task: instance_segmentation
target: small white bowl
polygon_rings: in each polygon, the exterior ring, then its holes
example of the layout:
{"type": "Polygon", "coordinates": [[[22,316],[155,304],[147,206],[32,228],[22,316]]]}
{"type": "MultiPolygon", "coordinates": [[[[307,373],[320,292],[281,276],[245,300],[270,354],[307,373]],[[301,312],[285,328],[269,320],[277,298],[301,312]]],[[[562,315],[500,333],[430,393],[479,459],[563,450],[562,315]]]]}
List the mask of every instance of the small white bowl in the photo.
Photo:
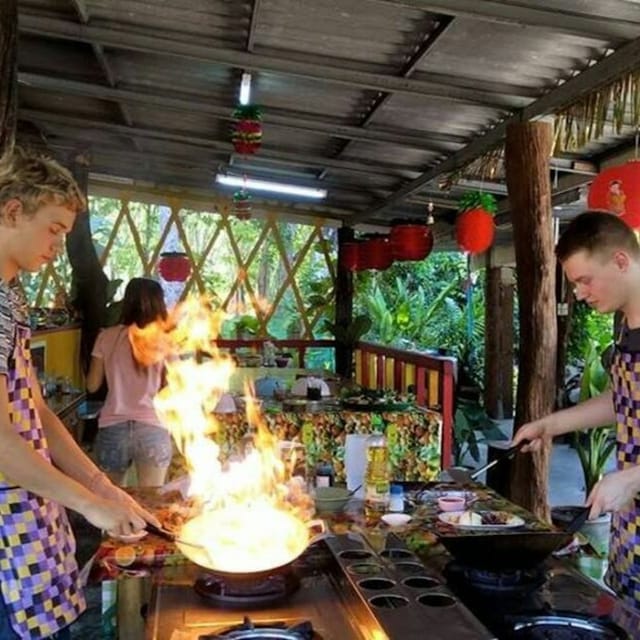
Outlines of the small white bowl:
{"type": "Polygon", "coordinates": [[[386,523],[389,527],[399,527],[407,524],[411,520],[411,516],[407,514],[401,513],[386,513],[381,516],[382,521],[386,523]]]}
{"type": "Polygon", "coordinates": [[[464,510],[466,503],[465,498],[460,496],[450,496],[446,495],[439,498],[437,502],[440,510],[446,512],[459,511],[464,510]]]}
{"type": "Polygon", "coordinates": [[[149,533],[145,530],[141,530],[136,533],[124,535],[118,535],[109,533],[109,536],[114,539],[120,541],[127,543],[131,543],[136,542],[144,538],[149,533]]]}

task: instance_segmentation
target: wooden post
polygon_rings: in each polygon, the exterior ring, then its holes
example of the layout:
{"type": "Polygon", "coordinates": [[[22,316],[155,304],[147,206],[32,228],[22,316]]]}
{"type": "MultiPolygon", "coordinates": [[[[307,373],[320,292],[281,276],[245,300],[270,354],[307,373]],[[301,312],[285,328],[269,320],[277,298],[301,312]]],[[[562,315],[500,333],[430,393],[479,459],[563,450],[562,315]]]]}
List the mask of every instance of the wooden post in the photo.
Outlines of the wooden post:
{"type": "MultiPolygon", "coordinates": [[[[79,214],[72,230],[67,236],[66,241],[67,254],[71,265],[75,296],[72,303],[82,316],[81,349],[81,368],[86,373],[90,360],[90,355],[97,335],[104,322],[107,300],[107,287],[108,279],[102,269],[93,243],[90,225],[90,215],[88,211],[79,214]]],[[[69,167],[84,194],[87,195],[88,185],[89,161],[87,155],[79,153],[70,156],[69,167]]]]}
{"type": "MultiPolygon", "coordinates": [[[[354,230],[349,227],[338,228],[338,254],[335,293],[335,324],[342,327],[346,327],[352,322],[353,306],[353,274],[342,266],[342,244],[354,239],[354,230]]],[[[335,357],[336,374],[344,378],[351,378],[353,371],[353,345],[336,342],[335,357]]]]}
{"type": "Polygon", "coordinates": [[[0,84],[0,156],[6,153],[11,153],[15,145],[17,116],[17,47],[18,25],[17,0],[1,0],[0,5],[0,76],[2,80],[0,84]]]}
{"type": "MultiPolygon", "coordinates": [[[[521,122],[507,126],[505,150],[506,176],[511,211],[518,283],[520,329],[519,370],[515,427],[553,412],[555,402],[556,352],[557,343],[554,242],[552,228],[549,167],[549,158],[552,146],[552,126],[545,122],[521,122]]],[[[517,456],[513,469],[510,498],[544,519],[550,518],[547,499],[548,485],[549,448],[545,447],[540,453],[517,456]]]]}
{"type": "Polygon", "coordinates": [[[486,411],[491,418],[500,419],[512,417],[513,408],[513,287],[511,269],[504,267],[488,267],[486,280],[485,339],[484,402],[486,411]]]}

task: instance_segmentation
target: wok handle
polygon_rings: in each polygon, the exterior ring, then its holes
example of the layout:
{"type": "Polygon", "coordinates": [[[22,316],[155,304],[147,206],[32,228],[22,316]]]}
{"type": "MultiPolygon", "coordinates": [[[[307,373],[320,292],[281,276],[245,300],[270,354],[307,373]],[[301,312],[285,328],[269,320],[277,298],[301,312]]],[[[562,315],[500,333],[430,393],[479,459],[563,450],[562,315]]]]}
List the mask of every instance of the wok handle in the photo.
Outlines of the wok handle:
{"type": "Polygon", "coordinates": [[[176,536],[168,531],[165,530],[150,523],[147,523],[145,527],[146,531],[163,539],[170,542],[176,542],[176,536]]]}
{"type": "Polygon", "coordinates": [[[500,462],[511,458],[522,449],[525,445],[529,444],[529,440],[523,440],[516,445],[505,450],[499,454],[489,463],[477,469],[470,474],[470,480],[476,480],[479,475],[491,468],[500,462]]]}
{"type": "Polygon", "coordinates": [[[590,507],[583,507],[579,513],[571,521],[566,528],[566,533],[573,534],[577,533],[587,520],[591,509],[590,507]]]}

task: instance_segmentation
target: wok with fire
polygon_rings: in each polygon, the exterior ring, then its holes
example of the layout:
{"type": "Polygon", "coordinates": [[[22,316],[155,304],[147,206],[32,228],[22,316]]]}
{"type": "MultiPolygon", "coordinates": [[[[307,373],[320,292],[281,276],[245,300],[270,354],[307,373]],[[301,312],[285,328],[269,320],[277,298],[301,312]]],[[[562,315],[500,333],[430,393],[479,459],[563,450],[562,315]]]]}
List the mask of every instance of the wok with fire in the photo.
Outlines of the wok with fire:
{"type": "Polygon", "coordinates": [[[288,571],[293,563],[302,555],[309,546],[330,535],[323,520],[312,520],[305,522],[292,513],[266,506],[250,510],[243,506],[230,506],[213,511],[204,512],[185,522],[177,536],[167,531],[147,525],[149,531],[173,542],[182,554],[193,563],[222,578],[237,580],[256,580],[288,571]],[[246,526],[249,519],[253,521],[252,526],[246,526]]]}

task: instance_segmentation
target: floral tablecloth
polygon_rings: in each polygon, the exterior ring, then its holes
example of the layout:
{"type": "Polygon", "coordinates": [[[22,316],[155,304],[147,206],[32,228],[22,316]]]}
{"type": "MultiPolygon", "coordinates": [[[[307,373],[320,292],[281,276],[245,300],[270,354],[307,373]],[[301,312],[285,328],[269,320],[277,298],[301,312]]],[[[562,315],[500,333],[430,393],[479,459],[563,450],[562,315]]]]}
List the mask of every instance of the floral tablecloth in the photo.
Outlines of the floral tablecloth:
{"type": "MultiPolygon", "coordinates": [[[[420,481],[424,482],[434,480],[441,469],[441,440],[442,422],[440,413],[415,408],[399,412],[365,412],[344,410],[308,413],[296,412],[266,412],[263,416],[268,427],[281,440],[298,440],[305,445],[308,463],[311,469],[319,460],[331,461],[337,482],[345,483],[344,457],[346,434],[384,432],[387,438],[393,478],[397,480],[420,481]]],[[[219,432],[214,436],[220,447],[223,460],[238,452],[249,426],[244,413],[218,414],[219,432]]],[[[175,455],[168,478],[177,477],[185,473],[184,459],[175,455]]]]}

